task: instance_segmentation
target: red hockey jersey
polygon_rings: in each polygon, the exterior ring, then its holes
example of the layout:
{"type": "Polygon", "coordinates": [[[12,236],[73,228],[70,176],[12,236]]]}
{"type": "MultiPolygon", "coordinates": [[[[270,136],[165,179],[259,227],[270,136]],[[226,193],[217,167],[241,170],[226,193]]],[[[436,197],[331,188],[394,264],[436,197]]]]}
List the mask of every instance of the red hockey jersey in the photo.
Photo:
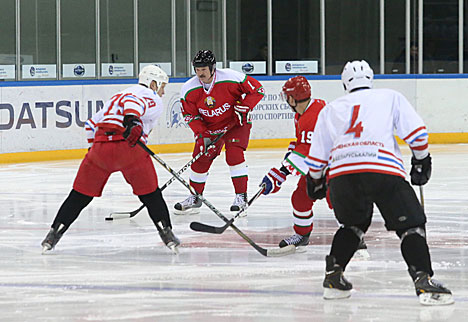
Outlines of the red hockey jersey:
{"type": "Polygon", "coordinates": [[[296,139],[295,147],[291,154],[283,161],[283,165],[292,173],[306,175],[309,167],[304,161],[308,154],[312,140],[313,134],[319,113],[327,103],[323,100],[319,99],[312,99],[303,114],[296,113],[295,117],[296,139]]]}
{"type": "Polygon", "coordinates": [[[236,124],[237,120],[234,110],[234,105],[248,106],[252,111],[256,104],[264,97],[264,90],[262,84],[252,77],[230,69],[217,69],[215,72],[212,85],[208,90],[204,89],[202,82],[195,76],[186,82],[181,89],[181,94],[182,112],[186,122],[191,128],[196,135],[208,130],[213,134],[223,130],[236,124]]]}

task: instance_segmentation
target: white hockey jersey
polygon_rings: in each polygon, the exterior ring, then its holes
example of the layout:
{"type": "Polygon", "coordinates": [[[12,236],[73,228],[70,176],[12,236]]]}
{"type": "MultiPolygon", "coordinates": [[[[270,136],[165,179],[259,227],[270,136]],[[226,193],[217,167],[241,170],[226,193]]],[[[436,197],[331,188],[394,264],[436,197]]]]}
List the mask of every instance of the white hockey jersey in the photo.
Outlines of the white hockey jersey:
{"type": "Polygon", "coordinates": [[[90,119],[85,122],[85,128],[87,135],[88,142],[90,146],[93,144],[96,132],[98,127],[109,129],[115,129],[117,133],[123,133],[125,129],[123,125],[123,120],[125,115],[135,115],[139,117],[143,124],[143,131],[142,140],[146,145],[148,136],[162,113],[164,108],[161,97],[152,90],[141,85],[135,85],[124,90],[116,94],[105,104],[104,108],[97,113],[90,119]]]}
{"type": "Polygon", "coordinates": [[[323,171],[328,165],[330,178],[341,175],[364,172],[373,172],[406,177],[400,150],[394,135],[395,133],[408,144],[417,159],[422,159],[428,155],[428,134],[425,126],[421,118],[402,94],[390,89],[363,89],[337,99],[326,106],[319,115],[315,129],[310,150],[306,162],[310,168],[309,172],[313,178],[319,178],[323,176],[323,171]]]}

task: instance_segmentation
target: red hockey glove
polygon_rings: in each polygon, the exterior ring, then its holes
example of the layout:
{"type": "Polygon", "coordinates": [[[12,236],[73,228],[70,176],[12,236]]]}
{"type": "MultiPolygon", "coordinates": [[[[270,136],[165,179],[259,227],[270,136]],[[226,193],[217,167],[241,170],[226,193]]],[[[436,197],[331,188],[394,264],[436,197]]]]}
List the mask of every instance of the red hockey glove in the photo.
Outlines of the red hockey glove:
{"type": "Polygon", "coordinates": [[[289,173],[286,168],[282,167],[279,169],[275,168],[271,168],[267,175],[265,175],[260,186],[265,183],[265,188],[262,194],[267,195],[270,193],[275,193],[279,191],[281,187],[281,184],[285,182],[286,178],[289,173]]]}
{"type": "Polygon", "coordinates": [[[288,159],[287,158],[292,152],[296,147],[296,141],[291,141],[289,144],[288,148],[288,152],[285,155],[283,159],[284,160],[288,159]]]}
{"type": "Polygon", "coordinates": [[[239,122],[240,125],[242,126],[248,123],[251,123],[250,115],[250,108],[247,106],[235,105],[234,108],[234,110],[238,118],[239,122]]]}
{"type": "Polygon", "coordinates": [[[197,154],[201,152],[209,152],[206,150],[209,150],[211,146],[209,146],[211,142],[210,136],[206,131],[204,132],[199,134],[195,136],[195,150],[197,154]]]}
{"type": "Polygon", "coordinates": [[[123,136],[127,141],[131,147],[134,147],[142,135],[143,133],[143,126],[141,121],[137,116],[133,115],[126,115],[124,118],[123,124],[125,128],[125,132],[124,130],[123,136]]]}

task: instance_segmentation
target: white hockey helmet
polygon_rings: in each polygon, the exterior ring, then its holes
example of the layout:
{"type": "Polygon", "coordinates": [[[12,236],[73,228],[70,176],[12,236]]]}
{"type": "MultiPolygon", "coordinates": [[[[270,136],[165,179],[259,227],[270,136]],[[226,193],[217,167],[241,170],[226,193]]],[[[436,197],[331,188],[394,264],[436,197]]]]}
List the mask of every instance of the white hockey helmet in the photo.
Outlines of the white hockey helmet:
{"type": "Polygon", "coordinates": [[[169,83],[169,78],[165,72],[159,67],[155,65],[147,65],[140,71],[138,83],[146,86],[149,88],[152,81],[155,81],[157,85],[158,89],[160,88],[162,83],[169,83]]]}
{"type": "Polygon", "coordinates": [[[345,91],[349,93],[355,89],[360,88],[372,88],[373,84],[372,85],[374,73],[372,69],[369,65],[365,60],[357,61],[347,62],[343,69],[341,76],[341,78],[345,91]]]}

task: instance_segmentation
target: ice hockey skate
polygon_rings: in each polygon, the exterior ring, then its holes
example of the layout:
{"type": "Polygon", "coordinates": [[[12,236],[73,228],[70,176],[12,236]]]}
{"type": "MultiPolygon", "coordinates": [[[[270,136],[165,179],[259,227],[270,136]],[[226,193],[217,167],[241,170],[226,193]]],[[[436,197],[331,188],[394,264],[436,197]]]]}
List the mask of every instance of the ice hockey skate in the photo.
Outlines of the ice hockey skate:
{"type": "Polygon", "coordinates": [[[43,254],[54,249],[56,247],[55,246],[63,235],[64,231],[65,233],[66,227],[62,224],[60,224],[58,228],[59,229],[51,228],[43,241],[42,241],[41,245],[43,248],[42,252],[43,254]]]}
{"type": "Polygon", "coordinates": [[[168,248],[176,254],[178,254],[179,253],[178,248],[180,244],[180,240],[175,236],[170,227],[166,227],[160,230],[159,229],[159,234],[162,240],[168,248]]]}
{"type": "MultiPolygon", "coordinates": [[[[248,207],[247,193],[239,193],[237,194],[236,195],[234,201],[230,208],[230,211],[235,212],[237,212],[248,207]]],[[[247,213],[245,210],[243,213],[238,216],[243,217],[247,215],[247,213]]]]}
{"type": "Polygon", "coordinates": [[[358,248],[353,256],[353,260],[368,260],[370,259],[370,255],[367,249],[367,246],[364,240],[365,239],[361,239],[360,244],[359,242],[358,248]]]}
{"type": "Polygon", "coordinates": [[[309,238],[310,234],[306,235],[301,235],[297,233],[293,235],[284,239],[279,243],[279,247],[281,248],[285,247],[289,245],[293,245],[296,246],[296,251],[299,252],[304,252],[306,251],[306,247],[309,243],[309,238]]]}
{"type": "Polygon", "coordinates": [[[199,213],[202,205],[202,202],[200,198],[196,195],[191,195],[184,200],[184,201],[176,203],[174,206],[174,214],[178,215],[195,214],[199,213]]]}
{"type": "Polygon", "coordinates": [[[351,296],[352,285],[343,275],[343,268],[336,263],[335,257],[331,255],[326,255],[326,273],[325,278],[323,282],[324,293],[323,294],[324,299],[338,299],[347,298],[351,296]]]}
{"type": "Polygon", "coordinates": [[[443,286],[443,284],[431,278],[428,273],[424,272],[415,272],[409,271],[412,277],[415,285],[416,293],[418,295],[420,303],[423,305],[431,306],[442,305],[446,305],[453,304],[454,300],[452,294],[450,290],[443,286]]]}

